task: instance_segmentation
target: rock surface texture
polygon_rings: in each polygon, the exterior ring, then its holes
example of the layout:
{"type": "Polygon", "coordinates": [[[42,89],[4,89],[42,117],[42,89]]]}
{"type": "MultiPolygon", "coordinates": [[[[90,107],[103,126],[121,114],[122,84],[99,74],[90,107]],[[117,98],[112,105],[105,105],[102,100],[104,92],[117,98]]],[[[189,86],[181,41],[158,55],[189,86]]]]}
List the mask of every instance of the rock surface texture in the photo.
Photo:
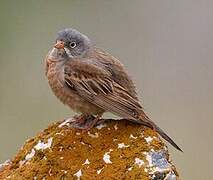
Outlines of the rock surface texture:
{"type": "Polygon", "coordinates": [[[175,180],[179,179],[178,174],[174,166],[169,159],[169,154],[167,148],[155,132],[148,128],[130,122],[125,120],[119,121],[108,121],[93,128],[89,131],[85,131],[74,129],[70,127],[70,122],[69,120],[53,124],[33,138],[27,141],[12,161],[8,161],[1,165],[0,166],[0,179],[4,179],[25,180],[25,179],[40,180],[56,179],[63,180],[75,179],[82,180],[106,180],[110,179],[117,180],[129,179],[156,180],[175,180]]]}

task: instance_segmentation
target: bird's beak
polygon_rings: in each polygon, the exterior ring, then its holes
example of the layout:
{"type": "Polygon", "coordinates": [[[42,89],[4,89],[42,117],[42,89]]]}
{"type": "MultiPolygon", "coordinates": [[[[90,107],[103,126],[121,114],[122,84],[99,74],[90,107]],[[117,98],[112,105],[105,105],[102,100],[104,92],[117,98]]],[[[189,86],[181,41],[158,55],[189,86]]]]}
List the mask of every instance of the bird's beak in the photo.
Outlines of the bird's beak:
{"type": "Polygon", "coordinates": [[[55,48],[60,49],[64,48],[64,44],[66,44],[62,41],[58,40],[54,46],[55,48]]]}

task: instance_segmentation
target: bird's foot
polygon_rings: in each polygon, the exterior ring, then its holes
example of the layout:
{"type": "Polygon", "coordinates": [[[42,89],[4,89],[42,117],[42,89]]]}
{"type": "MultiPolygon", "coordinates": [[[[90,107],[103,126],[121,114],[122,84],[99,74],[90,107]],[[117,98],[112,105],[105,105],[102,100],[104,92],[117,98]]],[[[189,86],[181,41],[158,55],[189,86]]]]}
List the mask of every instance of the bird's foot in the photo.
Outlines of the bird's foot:
{"type": "Polygon", "coordinates": [[[94,116],[86,114],[80,114],[82,115],[77,115],[73,117],[75,123],[79,124],[83,124],[88,120],[86,119],[96,118],[94,116]]]}
{"type": "Polygon", "coordinates": [[[102,119],[100,118],[95,125],[97,126],[101,124],[108,123],[106,122],[111,121],[111,119],[102,119]]]}
{"type": "Polygon", "coordinates": [[[84,114],[84,120],[80,119],[77,118],[76,121],[75,121],[70,125],[73,127],[77,129],[86,130],[86,131],[90,130],[93,126],[95,126],[98,121],[100,120],[100,116],[94,117],[93,115],[89,115],[85,116],[84,114]]]}

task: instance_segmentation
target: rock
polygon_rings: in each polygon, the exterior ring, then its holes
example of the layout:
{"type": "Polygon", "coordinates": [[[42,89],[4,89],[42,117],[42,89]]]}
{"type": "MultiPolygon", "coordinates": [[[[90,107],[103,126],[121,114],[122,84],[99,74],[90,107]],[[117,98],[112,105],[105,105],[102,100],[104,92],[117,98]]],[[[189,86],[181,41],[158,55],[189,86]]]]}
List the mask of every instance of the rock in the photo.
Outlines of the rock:
{"type": "Polygon", "coordinates": [[[12,161],[4,164],[0,167],[0,179],[15,179],[13,180],[26,179],[40,180],[49,179],[59,179],[63,180],[76,179],[88,180],[97,179],[142,179],[146,180],[150,179],[155,180],[174,180],[179,179],[178,174],[175,167],[169,159],[169,154],[167,148],[158,136],[156,132],[148,128],[125,120],[119,121],[114,121],[110,120],[93,128],[89,132],[70,128],[70,121],[67,120],[53,124],[33,138],[27,141],[12,161]]]}

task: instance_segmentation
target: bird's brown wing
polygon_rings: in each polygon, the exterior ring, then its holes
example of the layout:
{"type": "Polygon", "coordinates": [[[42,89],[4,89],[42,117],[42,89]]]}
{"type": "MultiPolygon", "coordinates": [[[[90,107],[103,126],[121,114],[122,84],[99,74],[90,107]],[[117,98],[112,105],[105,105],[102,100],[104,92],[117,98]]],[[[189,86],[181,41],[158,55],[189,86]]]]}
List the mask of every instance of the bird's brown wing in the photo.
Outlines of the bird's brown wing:
{"type": "Polygon", "coordinates": [[[72,60],[65,64],[64,71],[64,78],[65,82],[69,88],[76,91],[80,96],[91,103],[96,105],[101,108],[105,110],[113,113],[125,118],[129,118],[136,122],[155,129],[163,138],[169,142],[176,148],[181,151],[182,151],[178,145],[161,129],[152,121],[149,119],[143,111],[142,108],[136,99],[130,95],[126,88],[120,85],[111,78],[111,73],[104,68],[100,65],[96,64],[97,62],[93,61],[85,60],[72,60]]]}
{"type": "Polygon", "coordinates": [[[136,99],[131,96],[126,89],[114,81],[111,77],[111,73],[106,69],[96,62],[88,59],[84,60],[79,60],[77,59],[69,61],[65,64],[64,71],[64,76],[65,82],[69,88],[76,91],[80,96],[91,103],[96,105],[101,108],[105,110],[126,118],[131,118],[135,119],[139,113],[141,115],[142,108],[136,99]]]}
{"type": "Polygon", "coordinates": [[[117,83],[122,86],[125,86],[125,89],[127,89],[129,94],[133,97],[138,100],[137,91],[136,93],[136,88],[131,78],[127,73],[122,63],[117,59],[110,54],[101,49],[96,47],[94,50],[95,53],[92,53],[92,56],[94,56],[96,60],[97,61],[102,63],[105,67],[111,74],[111,78],[117,83]]]}

